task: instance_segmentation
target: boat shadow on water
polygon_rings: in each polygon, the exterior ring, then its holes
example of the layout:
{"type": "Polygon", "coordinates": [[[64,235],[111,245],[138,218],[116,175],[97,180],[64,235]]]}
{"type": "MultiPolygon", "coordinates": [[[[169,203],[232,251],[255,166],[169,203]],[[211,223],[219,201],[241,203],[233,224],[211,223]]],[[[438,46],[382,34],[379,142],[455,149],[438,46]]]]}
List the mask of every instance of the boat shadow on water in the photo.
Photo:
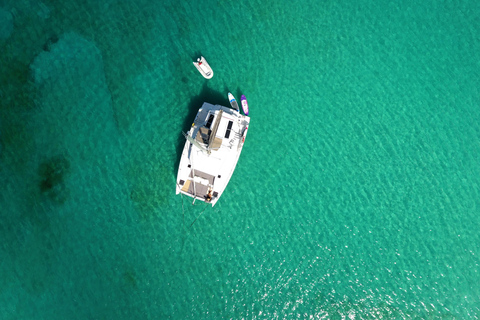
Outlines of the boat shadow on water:
{"type": "Polygon", "coordinates": [[[205,82],[200,93],[192,98],[188,103],[187,109],[188,113],[186,116],[181,128],[175,129],[178,136],[176,143],[176,159],[174,167],[175,177],[179,165],[185,143],[185,138],[182,134],[182,132],[187,132],[190,130],[191,126],[194,121],[200,107],[206,102],[216,105],[217,104],[225,106],[229,106],[229,103],[226,97],[226,93],[224,94],[221,93],[208,87],[207,82],[205,82]]]}
{"type": "Polygon", "coordinates": [[[196,61],[197,59],[198,58],[202,56],[203,56],[202,52],[198,51],[196,52],[189,57],[193,60],[191,61],[196,61]]]}

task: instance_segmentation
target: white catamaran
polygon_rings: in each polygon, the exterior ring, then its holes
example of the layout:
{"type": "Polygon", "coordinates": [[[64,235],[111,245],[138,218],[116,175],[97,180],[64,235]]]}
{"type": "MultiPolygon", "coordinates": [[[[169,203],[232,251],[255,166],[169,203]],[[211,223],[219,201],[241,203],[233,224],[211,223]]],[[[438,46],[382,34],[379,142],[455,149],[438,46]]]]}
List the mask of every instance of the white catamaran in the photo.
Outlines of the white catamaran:
{"type": "Polygon", "coordinates": [[[241,115],[239,111],[223,106],[210,104],[205,102],[199,110],[192,126],[188,133],[184,134],[187,140],[184,147],[178,170],[176,185],[176,194],[181,193],[191,197],[195,200],[200,200],[215,205],[225,189],[233,173],[244,145],[245,139],[251,117],[241,115]]]}

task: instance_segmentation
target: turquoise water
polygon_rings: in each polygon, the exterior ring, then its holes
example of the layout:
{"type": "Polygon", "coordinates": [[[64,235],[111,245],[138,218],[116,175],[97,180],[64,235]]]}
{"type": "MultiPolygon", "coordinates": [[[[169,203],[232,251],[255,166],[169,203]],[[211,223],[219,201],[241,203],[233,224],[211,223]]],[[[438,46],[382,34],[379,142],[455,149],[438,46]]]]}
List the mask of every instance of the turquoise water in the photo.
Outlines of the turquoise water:
{"type": "Polygon", "coordinates": [[[0,266],[0,319],[478,319],[480,315],[480,33],[480,3],[476,1],[329,1],[264,2],[260,1],[200,1],[195,4],[176,1],[59,1],[7,0],[0,3],[0,266]],[[239,164],[221,200],[212,208],[175,195],[175,178],[185,132],[203,101],[228,105],[227,92],[247,95],[252,122],[239,164]],[[191,62],[202,53],[216,72],[211,81],[203,79],[191,62]]]}

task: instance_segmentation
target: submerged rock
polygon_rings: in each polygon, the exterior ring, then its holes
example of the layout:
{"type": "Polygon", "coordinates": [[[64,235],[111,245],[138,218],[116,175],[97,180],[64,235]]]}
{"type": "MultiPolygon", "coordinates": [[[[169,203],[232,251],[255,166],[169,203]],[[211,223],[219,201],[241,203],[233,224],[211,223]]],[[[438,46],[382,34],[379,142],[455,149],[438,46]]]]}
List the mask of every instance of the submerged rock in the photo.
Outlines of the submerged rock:
{"type": "MultiPolygon", "coordinates": [[[[1,122],[0,120],[0,157],[1,157],[3,146],[2,137],[1,122]]],[[[1,89],[0,91],[0,99],[1,97],[1,89]]]]}
{"type": "Polygon", "coordinates": [[[0,40],[4,40],[8,39],[11,35],[13,31],[14,27],[14,21],[13,16],[10,11],[8,11],[2,8],[0,8],[0,40]]]}
{"type": "Polygon", "coordinates": [[[94,79],[94,83],[101,82],[105,79],[101,54],[99,50],[95,45],[76,33],[67,33],[60,35],[54,35],[49,38],[43,48],[45,51],[40,53],[34,60],[30,66],[34,82],[40,85],[45,81],[62,81],[66,84],[72,85],[72,90],[78,82],[83,85],[90,85],[94,79]]]}
{"type": "Polygon", "coordinates": [[[65,185],[65,176],[69,173],[70,167],[70,163],[63,155],[59,155],[48,159],[40,164],[38,172],[40,177],[39,187],[41,192],[46,195],[55,202],[60,203],[64,203],[68,196],[68,192],[65,185]]]}
{"type": "Polygon", "coordinates": [[[43,48],[44,51],[50,51],[53,45],[57,43],[59,41],[59,37],[55,34],[50,37],[49,38],[44,45],[43,48]]]}
{"type": "Polygon", "coordinates": [[[39,17],[43,19],[47,19],[49,18],[51,13],[51,9],[46,5],[43,2],[39,1],[40,2],[35,2],[36,4],[35,8],[36,13],[39,17]]]}
{"type": "Polygon", "coordinates": [[[49,155],[67,153],[71,159],[92,159],[93,161],[112,145],[112,140],[116,140],[117,134],[115,120],[111,103],[111,97],[106,80],[101,52],[94,43],[75,33],[67,33],[59,35],[53,35],[47,42],[44,49],[49,50],[40,52],[30,65],[32,84],[35,91],[35,103],[37,113],[35,117],[37,129],[35,135],[37,145],[49,155]]]}
{"type": "MultiPolygon", "coordinates": [[[[99,208],[99,203],[103,201],[106,193],[121,197],[122,192],[126,203],[129,197],[124,183],[118,183],[118,178],[112,179],[110,177],[121,177],[122,164],[119,134],[116,125],[112,107],[112,101],[105,74],[102,55],[95,43],[74,32],[52,36],[47,45],[49,51],[41,51],[30,65],[32,85],[35,91],[35,114],[30,122],[33,141],[36,150],[42,153],[34,158],[47,161],[38,164],[40,180],[36,180],[36,188],[44,199],[56,204],[66,202],[79,202],[82,206],[99,208]],[[97,190],[109,190],[102,194],[97,190]]],[[[64,209],[70,207],[65,203],[64,209]]],[[[103,210],[111,208],[106,205],[103,210]]]]}

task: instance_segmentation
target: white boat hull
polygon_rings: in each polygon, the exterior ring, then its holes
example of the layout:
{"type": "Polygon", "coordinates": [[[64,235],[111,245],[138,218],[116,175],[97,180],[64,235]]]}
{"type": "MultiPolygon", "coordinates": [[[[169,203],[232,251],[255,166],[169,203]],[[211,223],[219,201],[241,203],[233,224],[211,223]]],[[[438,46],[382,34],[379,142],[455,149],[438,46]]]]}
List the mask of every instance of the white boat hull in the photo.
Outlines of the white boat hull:
{"type": "Polygon", "coordinates": [[[193,62],[193,63],[197,69],[202,75],[204,77],[207,79],[211,79],[212,78],[214,74],[212,69],[206,60],[202,55],[197,61],[193,62]]]}

